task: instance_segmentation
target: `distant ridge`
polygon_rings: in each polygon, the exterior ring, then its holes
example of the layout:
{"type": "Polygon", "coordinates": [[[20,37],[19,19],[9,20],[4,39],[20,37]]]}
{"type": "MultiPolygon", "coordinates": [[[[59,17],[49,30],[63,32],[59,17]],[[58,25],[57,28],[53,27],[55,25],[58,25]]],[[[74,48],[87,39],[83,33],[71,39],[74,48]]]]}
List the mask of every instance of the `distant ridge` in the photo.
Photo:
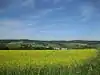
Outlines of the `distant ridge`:
{"type": "Polygon", "coordinates": [[[31,43],[35,42],[40,43],[47,43],[45,42],[50,43],[76,43],[89,44],[100,44],[100,41],[90,40],[68,40],[70,41],[62,40],[37,40],[23,39],[0,39],[0,43],[4,43],[5,41],[5,43],[14,42],[18,42],[31,43]]]}
{"type": "Polygon", "coordinates": [[[9,40],[16,41],[14,40],[18,41],[16,40],[20,41],[18,40],[25,41],[67,41],[65,42],[69,41],[71,42],[72,41],[76,42],[79,41],[86,41],[97,42],[95,41],[100,42],[100,40],[37,40],[25,39],[0,39],[0,41],[5,40],[3,41],[9,40]]]}

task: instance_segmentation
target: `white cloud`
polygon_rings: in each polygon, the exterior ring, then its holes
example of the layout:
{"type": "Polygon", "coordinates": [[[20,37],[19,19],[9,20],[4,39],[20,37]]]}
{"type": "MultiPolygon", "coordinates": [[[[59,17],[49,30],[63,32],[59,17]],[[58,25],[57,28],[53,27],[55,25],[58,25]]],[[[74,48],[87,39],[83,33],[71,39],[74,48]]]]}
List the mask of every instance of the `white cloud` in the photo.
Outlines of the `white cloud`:
{"type": "Polygon", "coordinates": [[[35,8],[35,1],[33,0],[24,0],[26,1],[22,2],[22,6],[28,7],[26,6],[30,7],[35,8]]]}
{"type": "Polygon", "coordinates": [[[32,26],[34,24],[29,24],[27,25],[32,26]]]}
{"type": "Polygon", "coordinates": [[[74,0],[65,0],[68,2],[72,2],[74,0]]]}
{"type": "Polygon", "coordinates": [[[65,2],[69,2],[67,3],[74,1],[72,0],[53,0],[53,3],[56,4],[61,2],[61,1],[65,2]]]}
{"type": "Polygon", "coordinates": [[[44,17],[53,11],[53,9],[44,9],[46,10],[41,10],[35,11],[38,13],[26,15],[22,15],[21,18],[27,19],[30,20],[34,20],[35,22],[35,23],[39,21],[39,19],[43,18],[44,17]]]}
{"type": "Polygon", "coordinates": [[[34,27],[37,23],[39,21],[28,20],[24,20],[10,19],[3,19],[5,20],[0,20],[0,27],[3,27],[11,29],[26,29],[31,27],[32,25],[34,27]]]}
{"type": "Polygon", "coordinates": [[[32,35],[33,31],[36,31],[36,28],[35,28],[28,26],[32,24],[31,23],[27,25],[28,24],[26,24],[22,21],[18,20],[14,20],[10,19],[12,20],[0,20],[0,39],[14,39],[27,38],[31,38],[31,33],[32,35]]]}
{"type": "Polygon", "coordinates": [[[81,20],[83,21],[87,21],[89,20],[93,17],[93,13],[94,14],[96,10],[95,9],[92,5],[88,4],[90,5],[84,5],[80,8],[81,10],[81,18],[82,16],[81,20]]]}
{"type": "Polygon", "coordinates": [[[60,7],[54,9],[56,10],[62,10],[66,8],[62,6],[60,7]]]}
{"type": "MultiPolygon", "coordinates": [[[[24,39],[25,38],[26,39],[26,38],[32,38],[30,37],[32,35],[30,34],[32,31],[31,31],[32,29],[22,29],[22,30],[10,30],[10,29],[6,28],[6,30],[2,30],[2,33],[0,32],[0,40],[2,38],[2,39],[21,39],[22,38],[24,39]]],[[[1,30],[0,31],[1,31],[1,30]]]]}
{"type": "Polygon", "coordinates": [[[51,1],[49,0],[42,0],[45,2],[51,1]]]}
{"type": "Polygon", "coordinates": [[[35,23],[39,21],[41,19],[47,15],[50,15],[51,13],[56,11],[56,12],[60,10],[63,10],[65,8],[64,7],[60,7],[56,8],[46,9],[40,10],[36,10],[34,14],[23,15],[19,17],[23,19],[35,21],[35,23]]]}
{"type": "Polygon", "coordinates": [[[36,19],[40,18],[40,15],[33,15],[35,16],[30,16],[30,18],[31,18],[34,19],[32,18],[36,19]]]}
{"type": "Polygon", "coordinates": [[[39,17],[39,18],[47,15],[58,10],[63,10],[64,8],[65,7],[60,7],[58,8],[48,9],[37,11],[39,12],[37,16],[35,17],[39,17]]]}
{"type": "MultiPolygon", "coordinates": [[[[53,4],[56,4],[60,2],[62,0],[52,0],[53,4]]],[[[44,2],[50,2],[50,0],[44,0],[44,2]]]]}
{"type": "Polygon", "coordinates": [[[53,9],[44,9],[46,10],[42,10],[38,11],[40,15],[45,15],[53,11],[53,9]]]}
{"type": "Polygon", "coordinates": [[[0,8],[0,13],[3,13],[4,11],[5,10],[1,10],[0,8]]]}
{"type": "Polygon", "coordinates": [[[0,26],[2,26],[10,28],[18,28],[23,26],[24,25],[21,21],[17,20],[1,20],[0,22],[0,26]]]}
{"type": "Polygon", "coordinates": [[[62,0],[54,0],[54,4],[56,4],[60,2],[62,0]]]}

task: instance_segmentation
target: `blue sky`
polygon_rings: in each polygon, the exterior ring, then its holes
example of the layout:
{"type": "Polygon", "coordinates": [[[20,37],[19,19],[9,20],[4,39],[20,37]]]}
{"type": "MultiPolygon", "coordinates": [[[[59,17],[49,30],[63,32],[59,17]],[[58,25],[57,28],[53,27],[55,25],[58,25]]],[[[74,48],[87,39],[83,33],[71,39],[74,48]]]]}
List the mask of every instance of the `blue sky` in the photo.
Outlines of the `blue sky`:
{"type": "Polygon", "coordinates": [[[100,0],[0,0],[0,39],[25,39],[42,40],[100,40],[100,0]]]}

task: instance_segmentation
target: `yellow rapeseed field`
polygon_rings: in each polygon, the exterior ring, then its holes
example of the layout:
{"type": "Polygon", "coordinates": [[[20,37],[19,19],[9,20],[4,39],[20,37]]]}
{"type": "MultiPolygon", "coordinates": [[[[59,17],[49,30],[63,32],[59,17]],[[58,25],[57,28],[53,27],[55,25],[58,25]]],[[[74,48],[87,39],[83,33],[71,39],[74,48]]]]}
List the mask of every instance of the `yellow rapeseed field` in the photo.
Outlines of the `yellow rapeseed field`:
{"type": "Polygon", "coordinates": [[[0,53],[0,75],[100,75],[99,72],[99,63],[98,59],[96,58],[98,54],[96,50],[89,50],[86,49],[82,50],[1,50],[0,53]],[[91,60],[94,59],[93,61],[96,59],[98,60],[95,61],[97,62],[92,62],[91,60]],[[94,64],[95,63],[97,64],[94,64]]]}
{"type": "Polygon", "coordinates": [[[32,50],[34,51],[30,50],[14,50],[16,51],[12,50],[7,50],[3,51],[4,50],[0,51],[0,65],[6,63],[4,64],[8,64],[10,65],[15,64],[15,63],[20,65],[22,66],[26,64],[32,64],[30,65],[34,64],[32,65],[36,64],[39,65],[58,64],[65,65],[69,65],[74,63],[83,64],[84,61],[85,63],[85,61],[90,59],[96,56],[96,50],[57,50],[59,51],[53,50],[32,50]]]}

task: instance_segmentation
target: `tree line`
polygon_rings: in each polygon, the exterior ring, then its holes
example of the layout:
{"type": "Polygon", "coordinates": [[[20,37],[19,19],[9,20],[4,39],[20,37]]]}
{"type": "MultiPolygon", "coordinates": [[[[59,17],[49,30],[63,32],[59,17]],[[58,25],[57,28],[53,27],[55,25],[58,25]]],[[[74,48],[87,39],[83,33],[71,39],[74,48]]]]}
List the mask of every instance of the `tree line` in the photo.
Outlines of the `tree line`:
{"type": "Polygon", "coordinates": [[[55,48],[59,48],[59,49],[63,48],[72,49],[99,49],[100,47],[100,42],[98,41],[79,41],[81,40],[75,41],[77,40],[73,41],[46,41],[32,40],[0,40],[0,50],[55,50],[55,48]]]}

